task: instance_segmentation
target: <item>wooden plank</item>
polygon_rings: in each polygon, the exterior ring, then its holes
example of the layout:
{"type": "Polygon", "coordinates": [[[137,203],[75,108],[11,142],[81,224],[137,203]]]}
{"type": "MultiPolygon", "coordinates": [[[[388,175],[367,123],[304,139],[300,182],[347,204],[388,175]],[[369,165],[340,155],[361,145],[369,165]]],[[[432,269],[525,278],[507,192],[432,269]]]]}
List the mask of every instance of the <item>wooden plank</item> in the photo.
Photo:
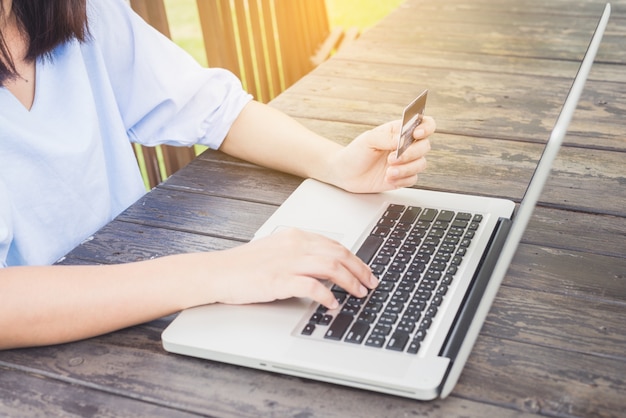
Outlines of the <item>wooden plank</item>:
{"type": "Polygon", "coordinates": [[[506,339],[481,336],[478,340],[454,393],[458,396],[475,400],[492,403],[542,415],[561,417],[618,417],[623,409],[623,397],[626,392],[626,384],[624,374],[624,361],[577,352],[563,351],[530,344],[523,344],[506,339]]]}
{"type": "MultiPolygon", "coordinates": [[[[471,411],[481,416],[525,417],[517,411],[486,402],[482,403],[453,396],[445,400],[426,403],[282,375],[165,353],[159,347],[158,330],[147,327],[136,327],[94,340],[90,340],[55,348],[7,351],[0,353],[0,361],[52,375],[58,376],[57,380],[70,380],[75,384],[66,388],[67,398],[76,394],[77,399],[83,399],[80,395],[81,387],[88,383],[104,392],[123,392],[126,397],[161,406],[167,406],[203,416],[208,413],[215,416],[257,417],[262,416],[360,417],[369,416],[402,417],[409,415],[447,416],[459,416],[471,411]],[[311,403],[311,399],[325,400],[311,403]]],[[[24,396],[19,392],[12,395],[18,399],[24,396]]],[[[44,387],[40,396],[44,396],[48,389],[44,387]]]]}
{"type": "MultiPolygon", "coordinates": [[[[353,77],[348,84],[344,78],[319,76],[316,70],[291,90],[289,95],[278,96],[271,104],[295,117],[354,123],[377,125],[400,117],[403,103],[407,103],[419,92],[426,88],[430,89],[427,112],[437,120],[439,132],[476,136],[489,136],[516,140],[544,142],[548,137],[571,83],[571,79],[559,78],[547,78],[543,80],[527,75],[490,74],[488,84],[484,73],[468,71],[463,73],[442,69],[414,69],[393,73],[388,65],[369,65],[367,72],[353,73],[346,68],[345,77],[353,77]]],[[[622,139],[626,132],[626,127],[621,123],[622,115],[626,114],[626,83],[590,82],[584,92],[570,128],[572,133],[587,135],[587,141],[577,143],[589,146],[592,141],[606,148],[622,150],[626,148],[622,139]]]]}
{"type": "Polygon", "coordinates": [[[197,0],[197,4],[199,16],[208,63],[209,67],[219,67],[229,69],[241,79],[243,75],[237,55],[237,43],[235,30],[230,12],[230,0],[197,0]]]}
{"type": "MultiPolygon", "coordinates": [[[[139,402],[137,398],[128,397],[124,394],[115,394],[103,388],[95,388],[85,385],[75,384],[79,382],[58,380],[47,375],[43,376],[28,368],[17,370],[5,366],[0,362],[0,415],[7,417],[25,417],[29,416],[68,417],[72,416],[81,417],[107,417],[122,416],[130,418],[135,417],[159,416],[178,417],[190,417],[195,415],[167,405],[158,405],[147,400],[139,402]]],[[[73,360],[72,364],[78,363],[83,360],[77,357],[73,360]]]]}
{"type": "MultiPolygon", "coordinates": [[[[621,254],[607,255],[598,253],[559,249],[528,244],[521,244],[516,254],[508,274],[516,280],[506,280],[506,286],[516,287],[540,293],[548,293],[593,300],[599,300],[620,303],[626,302],[626,262],[623,250],[621,254]]],[[[609,241],[607,247],[613,242],[619,242],[619,238],[615,237],[612,241],[609,241]]],[[[571,236],[564,239],[570,240],[571,236]]]]}
{"type": "MultiPolygon", "coordinates": [[[[433,148],[427,157],[429,165],[427,171],[421,175],[418,185],[423,187],[507,197],[519,201],[523,195],[543,149],[543,145],[520,142],[510,142],[504,146],[499,140],[457,136],[439,135],[432,140],[433,148]]],[[[626,216],[626,209],[623,204],[626,200],[626,190],[623,186],[626,182],[623,170],[624,154],[610,151],[566,147],[561,149],[549,178],[540,198],[540,204],[569,210],[608,214],[622,217],[626,216]]]]}
{"type": "MultiPolygon", "coordinates": [[[[564,15],[597,17],[605,2],[601,0],[584,0],[580,1],[564,0],[553,0],[549,2],[544,2],[540,0],[523,0],[513,4],[508,0],[467,0],[463,1],[455,0],[446,0],[435,2],[429,2],[425,0],[405,0],[398,9],[400,13],[404,10],[414,8],[422,13],[428,11],[464,11],[468,13],[478,11],[499,11],[517,15],[531,14],[544,15],[564,15]]],[[[622,0],[613,0],[613,17],[626,17],[626,3],[622,0]]]]}
{"type": "MultiPolygon", "coordinates": [[[[506,285],[501,287],[482,330],[482,335],[488,335],[495,338],[512,340],[536,346],[547,347],[574,353],[586,353],[603,358],[611,358],[626,364],[626,354],[623,349],[626,345],[626,330],[623,326],[626,321],[626,303],[622,300],[605,301],[600,298],[592,299],[586,296],[576,296],[538,292],[534,289],[518,289],[506,285]]],[[[510,275],[507,283],[514,283],[517,278],[510,275]]],[[[626,262],[622,262],[622,267],[626,266],[626,262]]]]}
{"type": "Polygon", "coordinates": [[[207,194],[276,205],[281,204],[301,182],[300,178],[264,168],[230,157],[225,154],[208,150],[195,160],[193,164],[185,168],[183,175],[168,179],[162,186],[163,188],[207,194]]]}
{"type": "Polygon", "coordinates": [[[543,208],[537,208],[534,213],[523,238],[523,242],[548,246],[558,249],[566,249],[623,258],[626,254],[626,224],[623,217],[607,216],[598,216],[593,214],[543,208]]]}
{"type": "Polygon", "coordinates": [[[262,12],[262,5],[260,6],[258,0],[247,1],[247,12],[249,17],[250,35],[250,43],[253,47],[254,53],[253,64],[254,70],[258,77],[259,82],[257,89],[256,100],[266,103],[270,101],[276,94],[272,92],[274,75],[270,73],[278,72],[278,67],[266,59],[266,52],[268,48],[267,44],[273,41],[273,37],[269,36],[265,26],[271,25],[271,17],[265,22],[265,16],[262,12]]]}
{"type": "MultiPolygon", "coordinates": [[[[429,18],[419,22],[419,31],[411,34],[410,41],[417,50],[444,51],[471,51],[478,54],[542,57],[557,59],[578,59],[586,47],[604,7],[604,2],[587,3],[579,13],[572,11],[572,2],[558,3],[551,2],[548,6],[539,1],[526,1],[513,5],[508,2],[483,3],[444,1],[430,3],[422,1],[408,1],[384,20],[364,34],[365,40],[371,39],[379,44],[399,46],[408,42],[404,32],[393,30],[399,26],[411,27],[413,14],[404,12],[404,7],[420,7],[429,18]],[[520,12],[519,7],[525,8],[520,12]]],[[[622,2],[613,2],[613,15],[608,27],[599,56],[600,61],[619,62],[626,63],[626,51],[620,46],[626,29],[621,24],[620,9],[625,6],[622,2]]],[[[573,7],[582,7],[580,2],[573,7]]]]}
{"type": "MultiPolygon", "coordinates": [[[[376,79],[382,81],[392,80],[403,75],[414,77],[423,68],[456,70],[462,73],[478,71],[487,73],[512,74],[543,77],[560,77],[572,79],[579,65],[579,61],[569,60],[556,60],[548,58],[503,56],[479,54],[475,54],[468,51],[417,51],[414,46],[409,45],[396,47],[392,55],[379,45],[360,41],[352,44],[334,55],[332,65],[323,65],[315,71],[316,74],[344,78],[361,73],[361,78],[376,79]],[[381,66],[379,71],[371,71],[370,65],[381,66]]],[[[619,65],[595,61],[589,76],[590,81],[626,82],[626,76],[619,65]]]]}
{"type": "Polygon", "coordinates": [[[271,205],[193,193],[183,192],[171,189],[157,188],[145,196],[118,217],[118,220],[202,235],[208,235],[213,237],[230,239],[243,242],[248,241],[252,238],[254,233],[269,216],[275,211],[276,207],[271,205]]]}
{"type": "Polygon", "coordinates": [[[163,34],[169,38],[170,37],[170,33],[167,15],[163,0],[130,0],[130,4],[135,11],[147,22],[163,34]]]}
{"type": "Polygon", "coordinates": [[[194,233],[184,232],[128,222],[117,221],[108,224],[87,240],[68,254],[60,264],[75,264],[80,260],[100,264],[123,263],[145,260],[168,255],[192,252],[215,251],[231,248],[242,243],[232,240],[194,233]]]}
{"type": "MultiPolygon", "coordinates": [[[[524,187],[532,172],[532,158],[509,158],[504,161],[505,166],[500,168],[500,146],[495,146],[486,141],[483,146],[473,145],[471,149],[461,148],[468,142],[450,143],[454,138],[440,141],[450,147],[449,157],[438,151],[432,151],[435,156],[429,157],[430,165],[443,165],[437,173],[432,166],[421,176],[417,186],[488,195],[499,195],[517,199],[522,196],[524,187]],[[467,155],[474,155],[464,163],[455,161],[467,155]]],[[[263,202],[272,205],[280,205],[299,183],[300,179],[247,164],[218,152],[207,151],[185,169],[187,175],[168,180],[163,186],[220,196],[228,192],[231,197],[245,200],[254,195],[263,202]],[[224,165],[238,165],[238,170],[227,170],[224,165]],[[228,177],[218,175],[219,171],[230,173],[228,177]]],[[[538,206],[524,237],[524,241],[536,244],[601,254],[620,256],[626,255],[626,224],[621,216],[606,215],[602,216],[594,215],[591,207],[586,213],[538,206]]],[[[591,193],[594,186],[601,190],[607,190],[600,175],[600,183],[590,183],[586,188],[591,193]]],[[[619,207],[621,200],[616,199],[607,205],[619,207]]],[[[517,148],[507,148],[511,155],[517,155],[517,148]]],[[[590,198],[586,190],[581,197],[582,201],[590,198]]],[[[563,195],[567,195],[570,186],[564,188],[563,195]]],[[[536,159],[541,151],[537,148],[534,153],[536,159]]],[[[598,199],[611,201],[600,194],[598,199]]],[[[588,175],[584,169],[580,176],[588,175]]],[[[524,149],[528,144],[520,144],[524,149]]],[[[579,159],[584,160],[584,152],[579,159]]],[[[607,153],[610,157],[616,154],[607,153]]]]}
{"type": "MultiPolygon", "coordinates": [[[[426,171],[420,175],[417,186],[432,189],[446,190],[455,192],[504,197],[519,201],[522,197],[543,149],[543,145],[521,142],[511,142],[504,145],[500,140],[439,134],[432,138],[433,148],[427,157],[429,165],[426,171]]],[[[623,186],[626,181],[623,171],[623,154],[601,150],[573,148],[563,148],[555,163],[552,174],[540,199],[541,204],[570,210],[600,213],[622,217],[626,216],[626,209],[623,204],[626,199],[626,190],[623,186]],[[607,199],[607,192],[612,198],[607,199]]],[[[238,178],[232,181],[245,181],[255,183],[257,175],[247,175],[244,170],[238,178]]],[[[212,171],[219,170],[219,166],[212,168],[207,166],[206,170],[212,171]]],[[[223,179],[224,183],[217,184],[228,184],[231,179],[223,179]]],[[[273,183],[278,184],[281,180],[274,178],[273,183]]],[[[264,185],[257,185],[264,191],[264,185]]]]}

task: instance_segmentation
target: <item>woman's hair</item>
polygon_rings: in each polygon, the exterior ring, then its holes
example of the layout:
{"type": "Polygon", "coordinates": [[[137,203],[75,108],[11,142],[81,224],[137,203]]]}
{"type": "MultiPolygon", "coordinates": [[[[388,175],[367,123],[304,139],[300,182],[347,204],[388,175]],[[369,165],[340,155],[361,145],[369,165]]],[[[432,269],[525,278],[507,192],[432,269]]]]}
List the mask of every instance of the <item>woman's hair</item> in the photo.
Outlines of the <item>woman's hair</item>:
{"type": "MultiPolygon", "coordinates": [[[[88,34],[86,0],[12,0],[12,10],[17,20],[18,26],[28,36],[29,45],[25,60],[35,60],[39,57],[49,55],[55,47],[72,39],[85,40],[88,34]]],[[[7,80],[18,76],[13,61],[2,33],[0,31],[0,86],[7,80]]],[[[0,0],[0,17],[5,14],[0,0]]]]}

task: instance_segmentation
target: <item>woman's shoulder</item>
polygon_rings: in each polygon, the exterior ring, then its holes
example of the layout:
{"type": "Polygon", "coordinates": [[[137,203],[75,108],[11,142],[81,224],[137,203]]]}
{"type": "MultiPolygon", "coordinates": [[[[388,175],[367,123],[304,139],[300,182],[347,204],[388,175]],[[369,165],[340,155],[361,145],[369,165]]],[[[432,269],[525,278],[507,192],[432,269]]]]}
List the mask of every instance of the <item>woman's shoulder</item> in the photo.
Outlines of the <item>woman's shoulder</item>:
{"type": "Polygon", "coordinates": [[[87,7],[89,31],[91,35],[97,38],[103,34],[113,34],[121,30],[123,32],[125,28],[132,26],[134,15],[129,5],[123,0],[88,0],[87,7]]]}

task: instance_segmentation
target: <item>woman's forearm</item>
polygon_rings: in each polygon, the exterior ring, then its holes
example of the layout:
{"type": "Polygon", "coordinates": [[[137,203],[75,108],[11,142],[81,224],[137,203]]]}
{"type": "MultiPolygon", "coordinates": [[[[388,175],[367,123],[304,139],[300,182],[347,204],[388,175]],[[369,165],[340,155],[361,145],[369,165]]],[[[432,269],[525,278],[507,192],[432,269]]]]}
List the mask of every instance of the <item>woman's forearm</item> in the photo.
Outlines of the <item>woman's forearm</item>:
{"type": "Polygon", "coordinates": [[[329,181],[328,156],[342,148],[339,144],[330,141],[311,131],[290,117],[271,107],[257,102],[250,102],[244,109],[231,128],[220,149],[229,154],[260,165],[303,177],[312,177],[325,181],[329,181]]]}
{"type": "Polygon", "coordinates": [[[195,267],[203,255],[189,254],[162,258],[143,262],[106,266],[67,266],[11,267],[0,270],[0,293],[2,301],[0,305],[0,349],[24,346],[45,345],[76,340],[98,335],[158,318],[198,304],[210,302],[210,290],[203,294],[198,291],[198,283],[203,282],[193,276],[202,270],[195,267]]]}

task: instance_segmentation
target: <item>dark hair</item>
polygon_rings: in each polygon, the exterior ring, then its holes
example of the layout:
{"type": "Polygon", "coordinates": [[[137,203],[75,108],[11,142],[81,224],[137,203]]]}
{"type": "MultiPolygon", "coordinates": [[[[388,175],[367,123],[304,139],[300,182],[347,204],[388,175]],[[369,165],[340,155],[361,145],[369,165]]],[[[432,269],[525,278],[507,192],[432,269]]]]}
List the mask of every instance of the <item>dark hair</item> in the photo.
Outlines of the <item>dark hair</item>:
{"type": "MultiPolygon", "coordinates": [[[[22,31],[28,36],[29,42],[28,50],[25,58],[30,61],[50,54],[55,47],[72,39],[85,40],[88,34],[86,0],[12,0],[12,10],[22,31]]],[[[0,86],[7,80],[18,76],[15,66],[2,33],[0,33],[0,86]]],[[[0,1],[0,16],[5,14],[0,1]]]]}

